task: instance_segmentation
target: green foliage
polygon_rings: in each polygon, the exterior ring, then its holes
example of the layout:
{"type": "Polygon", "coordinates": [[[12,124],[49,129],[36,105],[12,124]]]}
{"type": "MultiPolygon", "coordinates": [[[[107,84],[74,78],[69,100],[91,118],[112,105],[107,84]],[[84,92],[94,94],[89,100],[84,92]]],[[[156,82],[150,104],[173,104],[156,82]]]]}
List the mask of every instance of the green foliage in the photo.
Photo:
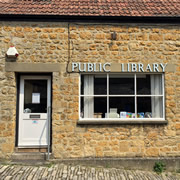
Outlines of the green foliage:
{"type": "Polygon", "coordinates": [[[159,161],[160,162],[155,162],[154,169],[155,172],[158,173],[158,174],[163,172],[166,168],[166,166],[163,162],[159,161]]]}
{"type": "Polygon", "coordinates": [[[52,162],[48,162],[45,166],[49,168],[50,168],[55,164],[52,162]]]}

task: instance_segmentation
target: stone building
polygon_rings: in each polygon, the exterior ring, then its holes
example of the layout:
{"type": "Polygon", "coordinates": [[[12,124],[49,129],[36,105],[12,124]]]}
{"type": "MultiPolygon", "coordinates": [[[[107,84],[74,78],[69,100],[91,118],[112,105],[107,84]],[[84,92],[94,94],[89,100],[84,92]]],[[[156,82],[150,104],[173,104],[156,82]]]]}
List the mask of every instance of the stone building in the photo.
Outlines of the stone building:
{"type": "Polygon", "coordinates": [[[56,0],[38,1],[32,0],[8,1],[0,0],[0,104],[0,158],[11,159],[13,154],[24,152],[46,152],[48,145],[53,159],[88,158],[137,158],[141,159],[150,158],[166,158],[179,160],[180,152],[180,26],[180,0],[155,1],[151,3],[144,1],[110,1],[91,0],[87,1],[79,0],[60,1],[56,0]],[[13,46],[19,53],[15,53],[13,46]]]}

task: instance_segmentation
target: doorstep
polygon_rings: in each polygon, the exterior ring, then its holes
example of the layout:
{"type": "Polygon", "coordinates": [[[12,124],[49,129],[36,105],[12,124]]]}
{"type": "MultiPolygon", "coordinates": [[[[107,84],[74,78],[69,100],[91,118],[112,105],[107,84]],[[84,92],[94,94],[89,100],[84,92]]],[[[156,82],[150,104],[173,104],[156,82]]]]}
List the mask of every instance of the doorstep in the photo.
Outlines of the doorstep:
{"type": "Polygon", "coordinates": [[[27,153],[30,152],[36,152],[39,153],[37,152],[42,153],[46,153],[48,151],[46,147],[15,147],[15,151],[16,153],[21,152],[27,153]]]}
{"type": "MultiPolygon", "coordinates": [[[[16,147],[15,150],[16,151],[12,154],[11,159],[13,163],[28,164],[44,164],[47,159],[48,159],[48,155],[47,151],[48,151],[46,147],[16,147]]],[[[51,154],[50,152],[50,156],[51,158],[51,154]]]]}

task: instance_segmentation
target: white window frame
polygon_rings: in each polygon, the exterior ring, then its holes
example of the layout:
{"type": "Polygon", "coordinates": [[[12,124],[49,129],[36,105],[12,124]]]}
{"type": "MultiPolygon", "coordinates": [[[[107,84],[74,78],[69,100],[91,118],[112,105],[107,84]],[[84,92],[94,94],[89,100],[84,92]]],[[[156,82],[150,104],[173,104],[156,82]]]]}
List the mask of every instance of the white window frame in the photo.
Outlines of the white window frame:
{"type": "Polygon", "coordinates": [[[163,73],[144,73],[142,74],[149,75],[162,74],[162,95],[137,95],[136,88],[136,75],[141,73],[102,73],[100,74],[107,75],[107,94],[105,95],[81,95],[81,76],[84,75],[97,75],[100,73],[93,73],[89,74],[85,73],[81,73],[80,75],[79,73],[79,119],[78,123],[81,124],[102,124],[100,123],[107,124],[111,123],[114,124],[118,123],[122,124],[127,123],[134,124],[139,123],[137,124],[150,123],[156,123],[163,124],[168,122],[165,119],[165,74],[163,73]],[[108,110],[107,114],[109,114],[109,97],[135,97],[135,112],[137,116],[137,97],[163,97],[162,100],[163,100],[162,105],[162,111],[163,117],[161,118],[118,118],[82,118],[81,115],[81,97],[107,97],[107,110],[108,110]],[[112,74],[119,74],[117,75],[124,74],[134,74],[134,91],[135,91],[133,95],[109,95],[109,75],[111,75],[112,74]]]}

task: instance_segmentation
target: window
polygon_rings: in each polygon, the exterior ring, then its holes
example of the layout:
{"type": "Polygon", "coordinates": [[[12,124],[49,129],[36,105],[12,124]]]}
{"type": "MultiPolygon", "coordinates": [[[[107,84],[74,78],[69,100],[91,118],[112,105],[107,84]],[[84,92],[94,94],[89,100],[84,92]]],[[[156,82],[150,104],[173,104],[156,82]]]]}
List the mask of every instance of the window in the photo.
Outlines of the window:
{"type": "Polygon", "coordinates": [[[80,100],[80,119],[105,119],[128,120],[149,120],[158,119],[163,120],[165,115],[164,110],[164,74],[140,74],[95,74],[91,75],[87,74],[82,74],[81,77],[80,100]]]}

